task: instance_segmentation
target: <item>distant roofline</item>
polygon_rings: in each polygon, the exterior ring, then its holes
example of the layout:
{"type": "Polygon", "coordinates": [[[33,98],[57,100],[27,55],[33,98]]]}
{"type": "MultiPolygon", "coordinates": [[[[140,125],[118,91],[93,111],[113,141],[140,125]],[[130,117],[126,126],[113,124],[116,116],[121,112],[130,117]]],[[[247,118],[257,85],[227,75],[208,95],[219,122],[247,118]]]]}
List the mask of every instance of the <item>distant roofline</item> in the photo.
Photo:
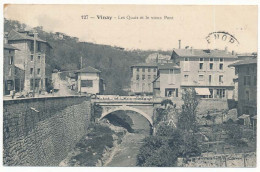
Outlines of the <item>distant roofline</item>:
{"type": "Polygon", "coordinates": [[[156,67],[157,69],[158,65],[157,63],[139,63],[141,64],[132,65],[131,68],[134,67],[156,67]]]}

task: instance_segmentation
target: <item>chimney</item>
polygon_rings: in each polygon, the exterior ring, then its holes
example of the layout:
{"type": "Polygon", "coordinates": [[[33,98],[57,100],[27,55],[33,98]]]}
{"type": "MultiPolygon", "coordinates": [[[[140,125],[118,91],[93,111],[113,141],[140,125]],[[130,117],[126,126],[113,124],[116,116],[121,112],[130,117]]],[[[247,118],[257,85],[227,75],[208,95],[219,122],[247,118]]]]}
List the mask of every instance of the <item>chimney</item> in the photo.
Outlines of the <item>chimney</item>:
{"type": "Polygon", "coordinates": [[[229,47],[225,46],[225,51],[226,55],[228,52],[228,48],[229,47]]]}
{"type": "Polygon", "coordinates": [[[179,49],[181,49],[181,40],[179,40],[179,49]]]}
{"type": "Polygon", "coordinates": [[[4,43],[7,44],[8,44],[8,32],[4,32],[4,43]]]}

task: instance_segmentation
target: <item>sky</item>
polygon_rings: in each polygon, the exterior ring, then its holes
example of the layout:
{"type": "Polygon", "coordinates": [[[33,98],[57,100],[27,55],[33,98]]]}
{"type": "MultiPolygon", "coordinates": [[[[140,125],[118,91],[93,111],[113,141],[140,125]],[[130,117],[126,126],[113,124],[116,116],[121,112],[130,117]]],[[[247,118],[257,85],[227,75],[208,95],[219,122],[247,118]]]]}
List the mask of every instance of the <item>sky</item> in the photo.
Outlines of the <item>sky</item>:
{"type": "MultiPolygon", "coordinates": [[[[150,49],[157,50],[171,50],[179,47],[178,40],[181,40],[181,47],[191,46],[195,49],[223,49],[227,47],[229,51],[244,52],[257,52],[257,6],[240,6],[236,5],[230,6],[219,6],[163,5],[6,5],[4,9],[4,17],[8,19],[17,20],[32,27],[39,26],[43,26],[44,30],[52,32],[60,32],[77,37],[82,41],[123,47],[127,49],[141,49],[146,50],[150,49]],[[219,39],[215,40],[214,36],[209,38],[210,42],[209,44],[206,38],[211,32],[223,31],[227,33],[225,40],[219,39]],[[112,16],[112,20],[106,19],[98,19],[96,15],[108,16],[112,16]],[[237,39],[239,43],[229,43],[230,35],[237,39]],[[82,19],[82,15],[88,15],[88,19],[82,19]],[[163,19],[152,19],[152,17],[160,17],[163,19]],[[139,18],[144,16],[144,20],[139,18]],[[131,17],[130,21],[127,16],[131,17]],[[163,18],[167,15],[167,19],[163,18]]],[[[224,36],[220,35],[220,39],[224,36]]]]}

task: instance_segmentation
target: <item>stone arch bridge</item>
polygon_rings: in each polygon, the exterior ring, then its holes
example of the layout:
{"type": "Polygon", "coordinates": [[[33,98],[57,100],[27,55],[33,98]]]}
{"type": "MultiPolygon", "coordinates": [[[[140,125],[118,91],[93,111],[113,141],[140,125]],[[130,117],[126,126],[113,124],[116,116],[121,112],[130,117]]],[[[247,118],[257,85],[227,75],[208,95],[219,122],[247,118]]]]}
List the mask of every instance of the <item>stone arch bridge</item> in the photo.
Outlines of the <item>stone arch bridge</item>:
{"type": "Polygon", "coordinates": [[[99,105],[102,109],[102,114],[99,120],[100,120],[109,114],[113,112],[122,110],[125,111],[132,111],[136,112],[146,118],[153,127],[153,119],[154,107],[159,106],[161,101],[152,99],[153,100],[106,100],[96,99],[92,99],[92,101],[94,104],[95,105],[99,105]]]}

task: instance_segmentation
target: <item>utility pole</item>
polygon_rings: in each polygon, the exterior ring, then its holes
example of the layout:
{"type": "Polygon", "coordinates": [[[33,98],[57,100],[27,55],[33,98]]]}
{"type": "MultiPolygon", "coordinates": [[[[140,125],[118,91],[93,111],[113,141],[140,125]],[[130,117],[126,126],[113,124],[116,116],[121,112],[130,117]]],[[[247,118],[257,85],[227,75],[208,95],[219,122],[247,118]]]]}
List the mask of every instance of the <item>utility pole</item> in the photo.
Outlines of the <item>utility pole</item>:
{"type": "Polygon", "coordinates": [[[35,65],[36,59],[35,61],[36,57],[36,38],[38,33],[37,33],[34,31],[33,35],[34,33],[34,48],[33,63],[33,97],[35,97],[35,69],[36,63],[35,65]]]}

